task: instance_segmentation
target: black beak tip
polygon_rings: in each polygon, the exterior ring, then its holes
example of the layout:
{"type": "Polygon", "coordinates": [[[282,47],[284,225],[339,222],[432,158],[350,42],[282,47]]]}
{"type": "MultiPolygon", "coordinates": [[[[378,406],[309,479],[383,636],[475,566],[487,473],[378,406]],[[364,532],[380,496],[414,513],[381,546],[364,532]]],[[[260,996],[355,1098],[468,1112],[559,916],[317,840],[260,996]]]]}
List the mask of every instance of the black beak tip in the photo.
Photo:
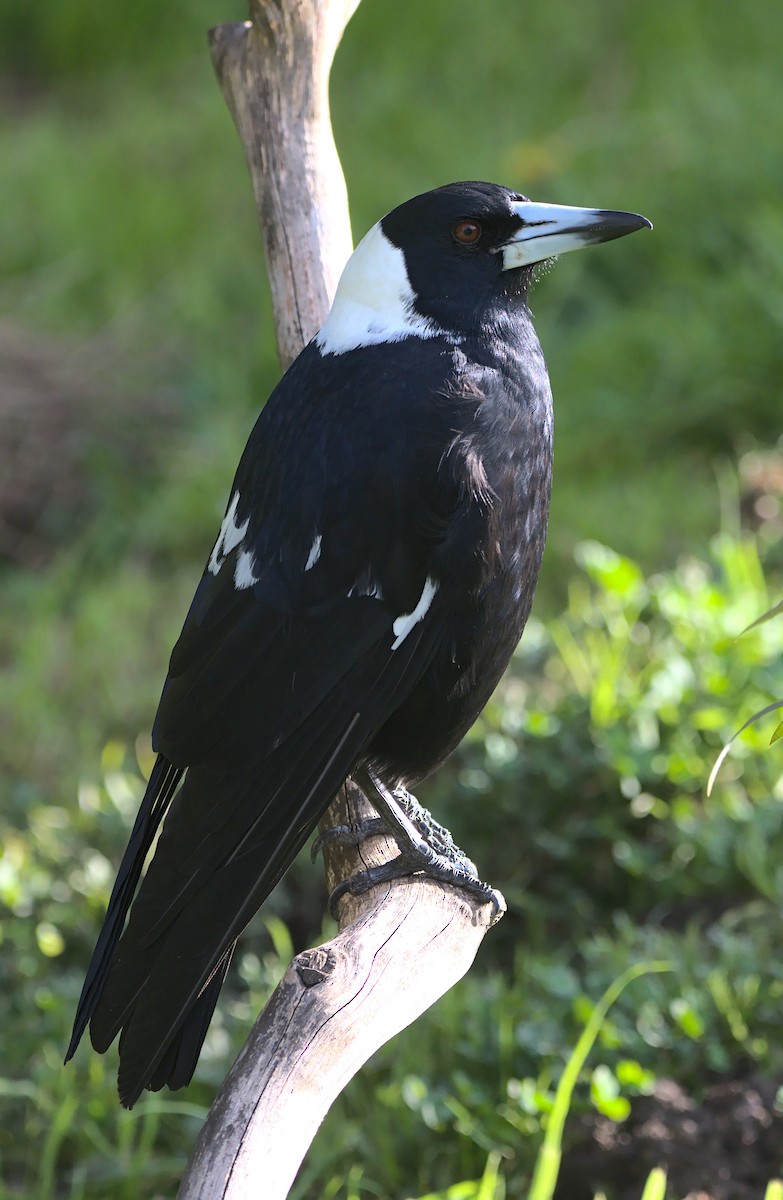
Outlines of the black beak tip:
{"type": "Polygon", "coordinates": [[[599,210],[596,214],[596,225],[592,228],[590,240],[597,241],[605,241],[617,239],[640,229],[646,228],[652,230],[653,226],[650,220],[639,214],[621,211],[605,210],[599,210]]]}

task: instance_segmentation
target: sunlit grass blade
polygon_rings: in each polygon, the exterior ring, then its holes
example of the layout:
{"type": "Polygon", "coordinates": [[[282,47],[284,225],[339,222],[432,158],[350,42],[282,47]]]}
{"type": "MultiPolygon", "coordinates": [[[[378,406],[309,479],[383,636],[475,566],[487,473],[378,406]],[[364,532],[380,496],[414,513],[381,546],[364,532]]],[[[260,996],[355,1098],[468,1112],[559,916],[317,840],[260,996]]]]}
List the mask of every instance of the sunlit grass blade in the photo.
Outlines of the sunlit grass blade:
{"type": "Polygon", "coordinates": [[[738,637],[741,637],[751,630],[765,623],[777,615],[783,613],[783,599],[752,622],[742,630],[738,637]]]}
{"type": "Polygon", "coordinates": [[[551,1200],[557,1180],[562,1153],[562,1139],[565,1121],[570,1106],[572,1095],[580,1073],[599,1033],[608,1011],[629,984],[647,974],[668,972],[673,969],[669,963],[652,961],[637,964],[626,971],[610,985],[596,1005],[568,1061],[558,1085],[552,1110],[548,1118],[544,1139],[535,1164],[528,1200],[551,1200]]]}
{"type": "Polygon", "coordinates": [[[484,1172],[476,1196],[476,1200],[501,1200],[505,1193],[500,1174],[501,1155],[498,1151],[494,1150],[489,1154],[484,1172]]]}
{"type": "Polygon", "coordinates": [[[764,1200],[783,1200],[783,1180],[779,1179],[769,1181],[765,1193],[764,1200]]]}
{"type": "Polygon", "coordinates": [[[42,1145],[40,1153],[38,1179],[38,1200],[47,1200],[53,1194],[58,1153],[63,1141],[66,1136],[78,1107],[78,1097],[72,1092],[66,1094],[56,1108],[47,1134],[42,1145]]]}
{"type": "MultiPolygon", "coordinates": [[[[766,706],[751,716],[732,736],[723,747],[711,771],[707,786],[707,797],[711,795],[713,785],[722,764],[728,754],[735,739],[749,727],[771,712],[783,707],[783,700],[779,700],[766,706]]],[[[771,743],[780,737],[780,724],[772,736],[771,743]]]]}
{"type": "Polygon", "coordinates": [[[665,1169],[659,1167],[653,1169],[648,1176],[642,1195],[641,1200],[665,1200],[666,1187],[667,1177],[665,1169]]]}

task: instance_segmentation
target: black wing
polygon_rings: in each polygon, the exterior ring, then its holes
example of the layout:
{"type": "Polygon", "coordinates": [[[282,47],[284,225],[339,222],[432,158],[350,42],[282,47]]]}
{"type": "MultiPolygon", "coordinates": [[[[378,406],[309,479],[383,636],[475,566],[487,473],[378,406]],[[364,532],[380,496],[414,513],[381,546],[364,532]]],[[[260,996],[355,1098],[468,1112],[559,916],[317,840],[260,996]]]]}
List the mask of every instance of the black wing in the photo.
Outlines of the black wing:
{"type": "Polygon", "coordinates": [[[375,733],[410,693],[448,637],[448,604],[430,573],[460,498],[443,467],[455,429],[453,397],[447,410],[435,388],[402,389],[419,399],[409,412],[384,413],[401,384],[387,372],[369,393],[356,378],[341,388],[312,347],[292,368],[256,425],[236,476],[227,515],[171,660],[152,739],[160,755],[123,863],[77,1013],[70,1055],[89,1020],[94,1047],[103,1051],[120,1031],[120,1095],[131,1105],[144,1087],[180,1086],[190,1080],[236,937],[290,864],[375,733]],[[172,803],[152,861],[132,907],[126,931],[119,936],[146,853],[184,767],[186,780],[172,803]],[[427,587],[433,593],[421,620],[394,625],[415,610],[427,587]]]}

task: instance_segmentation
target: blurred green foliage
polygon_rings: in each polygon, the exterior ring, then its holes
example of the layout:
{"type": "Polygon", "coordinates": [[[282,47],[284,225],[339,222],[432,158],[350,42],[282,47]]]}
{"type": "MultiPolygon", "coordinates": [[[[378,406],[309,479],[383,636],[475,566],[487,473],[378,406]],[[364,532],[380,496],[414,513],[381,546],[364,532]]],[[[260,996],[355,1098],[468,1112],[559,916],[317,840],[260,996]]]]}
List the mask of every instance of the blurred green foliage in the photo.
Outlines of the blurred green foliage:
{"type": "MultiPolygon", "coordinates": [[[[595,543],[583,544],[565,614],[533,628],[481,722],[425,794],[477,856],[484,874],[502,883],[512,910],[481,950],[481,965],[416,1024],[379,1053],[335,1105],[304,1169],[296,1196],[407,1195],[446,1180],[479,1177],[492,1153],[512,1196],[529,1181],[535,1149],[565,1061],[598,995],[633,962],[666,959],[673,971],[636,980],[601,1027],[598,1058],[582,1073],[575,1103],[623,1120],[634,1095],[648,1092],[657,1076],[670,1075],[696,1092],[708,1078],[755,1069],[775,1076],[783,1067],[778,1030],[783,987],[783,775],[758,726],[746,731],[711,802],[704,800],[705,779],[738,704],[757,705],[781,687],[780,644],[773,621],[734,641],[765,590],[754,541],[717,536],[709,561],[685,560],[675,570],[646,578],[635,563],[595,543]]],[[[18,1195],[50,1195],[55,1166],[61,1183],[74,1164],[74,1196],[151,1195],[172,1187],[207,1100],[292,951],[285,924],[269,915],[250,929],[238,976],[224,998],[188,1099],[146,1098],[131,1115],[118,1111],[112,1062],[83,1051],[66,1073],[59,1063],[81,977],[107,898],[115,859],[140,797],[150,753],[141,739],[136,750],[116,740],[105,744],[98,771],[81,779],[77,805],[63,806],[19,794],[19,825],[7,821],[0,880],[9,1004],[3,1035],[10,1056],[0,1091],[10,1101],[0,1135],[0,1150],[18,1195]],[[50,1149],[31,1159],[29,1146],[44,1142],[50,1149]]],[[[271,909],[304,905],[315,938],[322,898],[304,902],[300,880],[313,869],[298,863],[271,909]]]]}
{"type": "MultiPolygon", "coordinates": [[[[405,196],[461,176],[502,180],[539,199],[637,209],[655,221],[655,234],[563,259],[532,297],[557,401],[557,466],[551,537],[538,616],[484,720],[423,795],[507,897],[511,908],[469,977],[368,1065],[332,1110],[296,1185],[298,1198],[522,1195],[565,1062],[600,994],[635,961],[667,959],[674,972],[637,980],[610,1012],[574,1100],[617,1119],[665,1073],[695,1092],[715,1073],[780,1072],[783,804],[780,752],[763,723],[742,734],[707,803],[703,786],[722,743],[746,716],[782,695],[779,621],[735,636],[779,596],[783,561],[774,506],[756,541],[734,525],[738,503],[714,464],[780,438],[783,296],[783,107],[778,103],[783,10],[768,0],[738,11],[725,0],[686,0],[675,6],[493,0],[479,9],[463,0],[364,0],[337,55],[331,101],[358,233],[405,196]]],[[[66,358],[85,345],[101,418],[82,467],[88,503],[74,513],[44,514],[57,538],[45,570],[5,567],[0,625],[3,791],[0,819],[0,1197],[139,1198],[172,1195],[203,1112],[289,954],[289,928],[298,944],[319,938],[323,897],[318,872],[298,863],[249,933],[191,1089],[147,1098],[129,1115],[116,1104],[113,1061],[83,1049],[66,1072],[60,1065],[81,980],[149,763],[147,734],[166,660],[217,524],[241,445],[277,373],[252,197],[236,136],[210,71],[203,32],[209,24],[245,16],[241,6],[92,5],[83,0],[33,10],[27,0],[7,0],[0,12],[0,152],[4,166],[0,299],[6,322],[38,332],[66,358]],[[110,432],[136,421],[132,455],[110,432]]]]}
{"type": "MultiPolygon", "coordinates": [[[[357,234],[407,195],[460,176],[504,180],[540,198],[643,210],[655,221],[655,234],[564,259],[534,294],[537,322],[551,370],[558,411],[557,479],[549,573],[567,561],[575,541],[594,536],[661,566],[714,529],[713,454],[780,435],[783,220],[775,195],[783,169],[783,114],[777,98],[780,13],[771,0],[751,6],[739,21],[727,0],[693,0],[661,10],[603,0],[586,13],[572,0],[527,5],[495,0],[478,14],[462,0],[373,0],[360,6],[338,54],[332,91],[335,129],[346,168],[357,234]],[[661,511],[661,496],[676,497],[687,477],[688,503],[661,511]]],[[[210,22],[240,16],[239,6],[217,12],[202,0],[162,16],[149,4],[95,7],[82,0],[35,16],[26,0],[8,0],[0,20],[0,57],[8,83],[0,116],[0,146],[14,183],[4,193],[4,265],[0,297],[26,322],[83,336],[130,330],[121,354],[112,352],[101,380],[110,401],[118,374],[136,373],[151,345],[169,357],[155,363],[157,386],[166,385],[190,435],[175,453],[181,472],[210,470],[197,512],[216,518],[242,436],[277,374],[255,217],[240,147],[208,65],[203,32],[210,22]]],[[[136,541],[174,540],[179,554],[197,549],[168,520],[166,482],[156,476],[153,495],[162,507],[137,502],[136,541]]]]}

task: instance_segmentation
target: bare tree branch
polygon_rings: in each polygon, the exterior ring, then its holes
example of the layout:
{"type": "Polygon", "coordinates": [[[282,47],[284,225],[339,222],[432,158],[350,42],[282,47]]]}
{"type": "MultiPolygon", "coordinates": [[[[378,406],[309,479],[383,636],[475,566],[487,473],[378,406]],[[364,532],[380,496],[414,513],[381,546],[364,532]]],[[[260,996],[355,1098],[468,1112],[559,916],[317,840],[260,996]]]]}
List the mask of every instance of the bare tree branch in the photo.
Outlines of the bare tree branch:
{"type": "Polygon", "coordinates": [[[341,273],[352,247],[346,188],[331,129],[328,93],[329,71],[344,29],[360,0],[251,0],[249,22],[217,26],[210,34],[212,60],[222,90],[239,132],[249,165],[263,237],[274,310],[279,357],[286,368],[325,320],[341,273]]]}
{"type": "Polygon", "coordinates": [[[491,920],[490,905],[479,906],[472,898],[432,881],[414,878],[374,889],[367,897],[341,901],[341,932],[329,942],[296,956],[258,1021],[219,1094],[203,1128],[179,1194],[181,1200],[259,1200],[285,1200],[301,1162],[323,1118],[345,1085],[379,1047],[418,1017],[467,972],[491,920]]]}
{"type": "MultiPolygon", "coordinates": [[[[362,897],[344,896],[339,903],[339,934],[326,944],[297,955],[259,1019],[209,1113],[179,1191],[180,1200],[284,1200],[315,1132],[335,1098],[373,1052],[427,1009],[466,972],[493,917],[492,907],[449,886],[418,876],[375,887],[362,897]]],[[[251,22],[219,26],[211,35],[213,63],[248,159],[267,257],[281,361],[287,365],[322,324],[351,245],[345,186],[331,131],[327,91],[330,66],[344,28],[359,0],[251,0],[251,22]]],[[[391,839],[378,835],[356,847],[327,843],[324,852],[328,887],[395,856],[398,848],[391,839]]],[[[331,806],[321,828],[354,825],[376,814],[360,790],[349,783],[331,806]]]]}

